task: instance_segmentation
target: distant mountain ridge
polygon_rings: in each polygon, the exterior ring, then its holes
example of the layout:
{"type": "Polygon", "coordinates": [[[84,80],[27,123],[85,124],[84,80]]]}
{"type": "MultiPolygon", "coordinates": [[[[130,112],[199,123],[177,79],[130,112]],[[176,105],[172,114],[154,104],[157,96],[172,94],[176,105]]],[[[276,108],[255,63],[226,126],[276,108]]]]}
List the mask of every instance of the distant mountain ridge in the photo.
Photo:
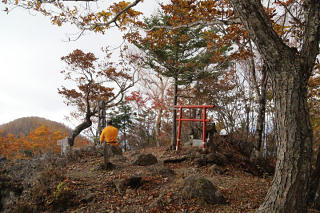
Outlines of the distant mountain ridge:
{"type": "Polygon", "coordinates": [[[68,127],[63,124],[40,117],[33,116],[31,117],[25,117],[19,118],[8,123],[0,125],[0,136],[5,136],[8,134],[12,134],[16,136],[25,136],[30,132],[31,132],[42,125],[44,125],[52,130],[57,131],[61,131],[59,132],[70,134],[72,130],[68,127]]]}

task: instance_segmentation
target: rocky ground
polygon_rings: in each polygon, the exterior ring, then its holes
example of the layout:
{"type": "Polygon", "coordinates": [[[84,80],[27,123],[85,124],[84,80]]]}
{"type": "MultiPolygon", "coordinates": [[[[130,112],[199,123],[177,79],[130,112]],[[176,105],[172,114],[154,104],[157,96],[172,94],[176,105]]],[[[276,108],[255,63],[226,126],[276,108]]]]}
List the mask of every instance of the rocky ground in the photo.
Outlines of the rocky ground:
{"type": "Polygon", "coordinates": [[[103,157],[100,150],[92,148],[82,151],[76,150],[66,158],[46,157],[31,161],[10,162],[4,159],[0,160],[2,170],[0,172],[1,206],[2,212],[151,212],[253,212],[263,200],[272,179],[268,169],[261,170],[260,166],[252,165],[244,155],[227,145],[218,152],[203,154],[197,148],[184,147],[178,152],[168,150],[167,147],[148,148],[137,151],[124,152],[123,155],[116,155],[111,160],[114,166],[112,170],[104,170],[103,165],[103,157]]]}
{"type": "Polygon", "coordinates": [[[80,197],[84,197],[89,194],[94,197],[92,201],[82,203],[72,210],[82,210],[79,212],[248,212],[252,211],[259,206],[263,199],[270,183],[271,178],[262,178],[254,176],[231,166],[219,166],[215,164],[210,164],[200,167],[193,158],[192,154],[182,152],[178,154],[159,149],[149,149],[141,151],[144,153],[153,153],[157,158],[159,162],[156,164],[148,166],[139,166],[130,164],[132,158],[131,153],[125,153],[123,160],[114,159],[113,163],[118,167],[112,171],[97,170],[97,165],[102,164],[102,158],[93,158],[69,166],[66,175],[70,182],[70,186],[74,187],[80,197]],[[211,181],[226,199],[225,203],[221,204],[209,204],[199,201],[197,197],[189,199],[185,199],[182,194],[185,179],[192,175],[200,175],[211,181]],[[142,177],[142,184],[139,188],[129,187],[123,191],[116,187],[113,181],[129,178],[132,177],[142,177]],[[183,159],[187,159],[177,163],[163,163],[163,161],[170,159],[183,159]]]}

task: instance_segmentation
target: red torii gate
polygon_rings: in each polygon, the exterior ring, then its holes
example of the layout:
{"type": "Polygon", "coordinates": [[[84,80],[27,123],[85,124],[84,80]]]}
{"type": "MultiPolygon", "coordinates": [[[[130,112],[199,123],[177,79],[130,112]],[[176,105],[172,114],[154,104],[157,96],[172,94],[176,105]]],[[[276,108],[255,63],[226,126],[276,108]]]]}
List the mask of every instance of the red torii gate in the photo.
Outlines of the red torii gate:
{"type": "Polygon", "coordinates": [[[179,121],[178,128],[177,142],[176,146],[176,150],[178,151],[180,147],[180,143],[181,131],[182,121],[198,121],[203,122],[203,126],[202,131],[203,129],[202,140],[203,141],[202,148],[205,149],[206,147],[205,141],[206,133],[206,122],[209,122],[210,120],[206,118],[207,114],[206,113],[206,109],[215,107],[213,106],[215,105],[182,105],[184,106],[176,105],[178,106],[174,106],[174,108],[179,108],[179,117],[175,120],[179,121]],[[193,109],[191,108],[202,109],[202,119],[192,119],[184,118],[182,117],[183,113],[183,111],[182,111],[184,108],[193,109]]]}

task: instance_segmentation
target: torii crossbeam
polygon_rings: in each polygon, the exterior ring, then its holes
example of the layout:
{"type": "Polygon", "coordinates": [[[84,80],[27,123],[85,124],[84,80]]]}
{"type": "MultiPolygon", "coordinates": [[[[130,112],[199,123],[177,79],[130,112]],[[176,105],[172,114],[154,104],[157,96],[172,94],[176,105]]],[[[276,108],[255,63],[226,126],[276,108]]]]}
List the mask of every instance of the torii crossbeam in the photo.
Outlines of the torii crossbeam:
{"type": "Polygon", "coordinates": [[[180,149],[180,145],[181,131],[182,121],[196,121],[201,122],[203,123],[202,127],[203,125],[202,132],[203,130],[202,139],[203,143],[201,148],[206,149],[206,137],[206,122],[207,122],[211,121],[206,117],[207,115],[206,111],[208,108],[212,108],[215,106],[213,105],[178,105],[173,107],[179,109],[179,117],[175,120],[179,121],[178,127],[178,131],[176,147],[176,151],[178,151],[180,149]],[[189,109],[202,109],[202,118],[198,119],[183,118],[183,110],[184,108],[189,109]]]}

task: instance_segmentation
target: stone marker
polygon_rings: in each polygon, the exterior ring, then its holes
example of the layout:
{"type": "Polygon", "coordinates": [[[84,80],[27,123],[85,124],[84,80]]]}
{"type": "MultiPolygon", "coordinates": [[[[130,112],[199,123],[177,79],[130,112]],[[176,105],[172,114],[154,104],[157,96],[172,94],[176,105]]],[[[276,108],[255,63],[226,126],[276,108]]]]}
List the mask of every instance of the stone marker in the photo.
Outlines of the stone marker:
{"type": "Polygon", "coordinates": [[[60,145],[61,147],[61,155],[65,155],[69,153],[71,149],[71,147],[68,142],[68,138],[67,137],[63,139],[57,141],[57,145],[60,145]]]}

